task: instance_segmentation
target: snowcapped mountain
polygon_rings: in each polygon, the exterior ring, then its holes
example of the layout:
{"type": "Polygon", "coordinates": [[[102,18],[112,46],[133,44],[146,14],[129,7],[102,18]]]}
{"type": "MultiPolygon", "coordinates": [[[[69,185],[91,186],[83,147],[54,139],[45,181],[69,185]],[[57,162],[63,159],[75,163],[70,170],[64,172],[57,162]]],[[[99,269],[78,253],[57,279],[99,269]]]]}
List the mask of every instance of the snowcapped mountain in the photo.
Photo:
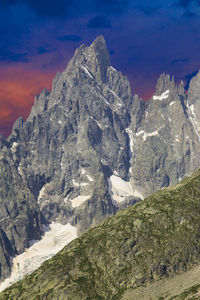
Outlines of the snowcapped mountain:
{"type": "Polygon", "coordinates": [[[114,214],[120,209],[139,201],[154,191],[178,182],[184,176],[190,174],[200,166],[200,110],[198,104],[198,100],[200,93],[200,74],[193,78],[187,95],[184,90],[183,82],[177,87],[170,75],[162,74],[159,78],[154,96],[147,102],[143,102],[137,95],[132,95],[130,85],[126,77],[116,70],[110,64],[110,59],[104,38],[100,36],[88,47],[82,45],[75,53],[64,72],[57,74],[53,82],[52,91],[43,90],[41,94],[35,98],[35,103],[28,118],[25,122],[20,118],[14,124],[12,132],[6,141],[1,137],[0,155],[1,173],[0,187],[1,191],[0,198],[2,205],[5,209],[0,215],[2,243],[0,255],[1,280],[9,276],[11,265],[11,257],[22,253],[31,240],[39,240],[43,232],[43,224],[47,225],[53,222],[60,223],[64,225],[69,223],[78,230],[78,234],[82,233],[90,226],[94,226],[107,216],[114,214]],[[23,204],[23,209],[18,209],[17,202],[23,204]],[[19,219],[21,226],[16,227],[19,219]],[[4,183],[9,180],[9,186],[4,183]],[[5,217],[10,221],[5,223],[5,217]],[[32,200],[28,203],[29,196],[32,200]],[[12,246],[19,243],[18,247],[12,246]]]}

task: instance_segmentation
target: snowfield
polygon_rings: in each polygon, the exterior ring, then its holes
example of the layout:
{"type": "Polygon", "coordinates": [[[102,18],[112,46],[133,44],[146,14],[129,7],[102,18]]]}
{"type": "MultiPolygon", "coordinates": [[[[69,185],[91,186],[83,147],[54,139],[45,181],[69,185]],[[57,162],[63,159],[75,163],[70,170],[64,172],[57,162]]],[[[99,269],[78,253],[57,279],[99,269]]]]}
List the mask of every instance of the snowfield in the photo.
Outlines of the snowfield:
{"type": "Polygon", "coordinates": [[[138,197],[142,199],[144,198],[141,193],[140,193],[136,190],[133,189],[131,183],[127,181],[124,180],[118,176],[114,175],[113,175],[108,179],[109,191],[112,199],[118,203],[123,202],[127,196],[133,196],[138,197]]]}
{"type": "Polygon", "coordinates": [[[155,100],[160,100],[160,101],[164,99],[167,99],[169,96],[169,92],[171,91],[167,90],[166,91],[162,93],[162,94],[158,96],[154,95],[153,98],[155,100]]]}
{"type": "Polygon", "coordinates": [[[53,223],[48,227],[44,226],[44,231],[46,231],[44,235],[40,241],[30,241],[30,245],[33,245],[27,249],[21,254],[17,256],[13,259],[13,265],[10,277],[4,280],[0,285],[0,292],[12,284],[22,279],[26,275],[30,274],[35,270],[45,261],[50,258],[62,249],[65,245],[69,243],[77,237],[77,231],[76,227],[72,226],[71,224],[63,225],[59,223],[53,223]]]}

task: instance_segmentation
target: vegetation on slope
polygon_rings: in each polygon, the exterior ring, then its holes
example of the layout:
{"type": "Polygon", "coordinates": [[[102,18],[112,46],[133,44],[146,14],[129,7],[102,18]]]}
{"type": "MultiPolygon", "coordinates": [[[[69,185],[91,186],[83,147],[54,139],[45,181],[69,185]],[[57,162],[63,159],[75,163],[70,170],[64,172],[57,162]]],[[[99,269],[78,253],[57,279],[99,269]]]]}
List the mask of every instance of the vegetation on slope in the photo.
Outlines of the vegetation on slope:
{"type": "Polygon", "coordinates": [[[118,212],[116,216],[106,219],[97,227],[89,230],[68,245],[54,257],[44,263],[38,270],[12,286],[0,294],[0,299],[70,299],[74,300],[95,299],[120,299],[126,289],[135,288],[149,282],[173,275],[189,269],[194,265],[200,262],[200,169],[192,176],[186,178],[175,186],[158,191],[141,202],[125,210],[118,212]]]}

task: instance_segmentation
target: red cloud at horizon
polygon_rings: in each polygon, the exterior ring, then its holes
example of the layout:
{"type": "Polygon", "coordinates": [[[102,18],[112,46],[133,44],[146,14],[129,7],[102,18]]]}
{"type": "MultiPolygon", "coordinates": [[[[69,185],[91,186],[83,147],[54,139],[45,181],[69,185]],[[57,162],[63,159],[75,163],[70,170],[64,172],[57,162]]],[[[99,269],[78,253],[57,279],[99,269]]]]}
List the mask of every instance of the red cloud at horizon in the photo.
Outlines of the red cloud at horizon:
{"type": "MultiPolygon", "coordinates": [[[[0,132],[6,137],[10,134],[12,126],[15,120],[21,116],[25,119],[28,117],[36,95],[40,93],[44,88],[51,89],[52,81],[54,76],[56,72],[51,70],[51,72],[41,71],[40,69],[36,70],[32,70],[27,67],[21,66],[17,68],[16,66],[5,67],[0,70],[0,132]]],[[[133,88],[133,94],[138,91],[140,96],[141,94],[145,100],[149,99],[152,95],[152,91],[149,92],[150,88],[145,90],[138,80],[133,80],[133,78],[129,78],[132,87],[138,86],[137,91],[133,88]],[[132,83],[135,81],[135,84],[132,83]]]]}
{"type": "Polygon", "coordinates": [[[29,113],[34,102],[35,95],[39,94],[43,88],[51,89],[52,80],[55,74],[54,72],[49,73],[35,70],[29,70],[18,68],[11,67],[9,68],[5,68],[0,70],[0,128],[0,132],[6,137],[8,136],[11,130],[13,122],[21,115],[25,120],[29,114],[29,113]]]}

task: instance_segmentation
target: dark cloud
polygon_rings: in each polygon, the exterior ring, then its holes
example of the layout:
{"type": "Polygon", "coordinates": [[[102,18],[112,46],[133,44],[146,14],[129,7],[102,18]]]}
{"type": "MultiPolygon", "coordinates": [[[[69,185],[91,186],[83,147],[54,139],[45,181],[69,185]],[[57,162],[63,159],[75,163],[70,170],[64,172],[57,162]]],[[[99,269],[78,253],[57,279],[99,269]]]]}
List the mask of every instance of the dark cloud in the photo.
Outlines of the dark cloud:
{"type": "Polygon", "coordinates": [[[179,0],[176,4],[176,6],[179,6],[185,9],[187,9],[194,0],[179,0]]]}
{"type": "Polygon", "coordinates": [[[158,8],[144,7],[140,7],[139,10],[141,11],[146,15],[151,15],[157,11],[158,9],[158,8]]]}
{"type": "Polygon", "coordinates": [[[188,9],[187,9],[182,16],[184,18],[196,18],[198,15],[188,9]]]}
{"type": "Polygon", "coordinates": [[[187,89],[185,90],[188,90],[190,82],[190,81],[199,71],[200,70],[197,70],[193,71],[194,72],[188,74],[183,78],[186,82],[185,88],[187,89]]]}
{"type": "Polygon", "coordinates": [[[5,53],[2,53],[0,50],[1,55],[0,53],[0,61],[11,62],[28,63],[30,61],[27,57],[28,53],[27,52],[25,53],[13,53],[9,51],[5,51],[5,53]]]}
{"type": "Polygon", "coordinates": [[[189,58],[184,58],[182,59],[174,59],[171,61],[171,65],[175,65],[174,64],[188,62],[189,60],[189,58]]]}
{"type": "Polygon", "coordinates": [[[107,17],[103,15],[99,15],[101,16],[97,16],[89,20],[87,27],[97,29],[102,28],[112,28],[111,23],[109,19],[107,19],[107,17]]]}
{"type": "Polygon", "coordinates": [[[50,53],[51,51],[46,48],[42,46],[40,46],[37,51],[39,55],[45,54],[46,53],[50,53]]]}
{"type": "Polygon", "coordinates": [[[85,0],[84,2],[76,0],[57,0],[55,3],[55,0],[1,0],[0,3],[1,6],[8,7],[14,5],[25,5],[39,16],[46,18],[58,17],[59,18],[77,16],[85,12],[91,12],[95,13],[102,12],[111,14],[122,13],[126,9],[128,5],[131,1],[129,0],[85,0]]]}
{"type": "Polygon", "coordinates": [[[82,40],[82,38],[81,37],[77,35],[69,34],[70,35],[66,35],[58,37],[57,39],[61,41],[68,41],[77,42],[82,40]]]}
{"type": "Polygon", "coordinates": [[[108,10],[112,13],[117,13],[119,14],[123,12],[129,5],[131,1],[129,0],[96,0],[96,4],[102,7],[104,7],[104,9],[108,10]]]}
{"type": "Polygon", "coordinates": [[[44,1],[36,0],[1,0],[1,4],[5,6],[10,6],[16,4],[23,4],[27,5],[30,9],[35,11],[37,15],[44,17],[61,17],[65,16],[67,12],[71,9],[72,5],[76,0],[57,0],[56,2],[53,0],[42,0],[44,1]]]}

